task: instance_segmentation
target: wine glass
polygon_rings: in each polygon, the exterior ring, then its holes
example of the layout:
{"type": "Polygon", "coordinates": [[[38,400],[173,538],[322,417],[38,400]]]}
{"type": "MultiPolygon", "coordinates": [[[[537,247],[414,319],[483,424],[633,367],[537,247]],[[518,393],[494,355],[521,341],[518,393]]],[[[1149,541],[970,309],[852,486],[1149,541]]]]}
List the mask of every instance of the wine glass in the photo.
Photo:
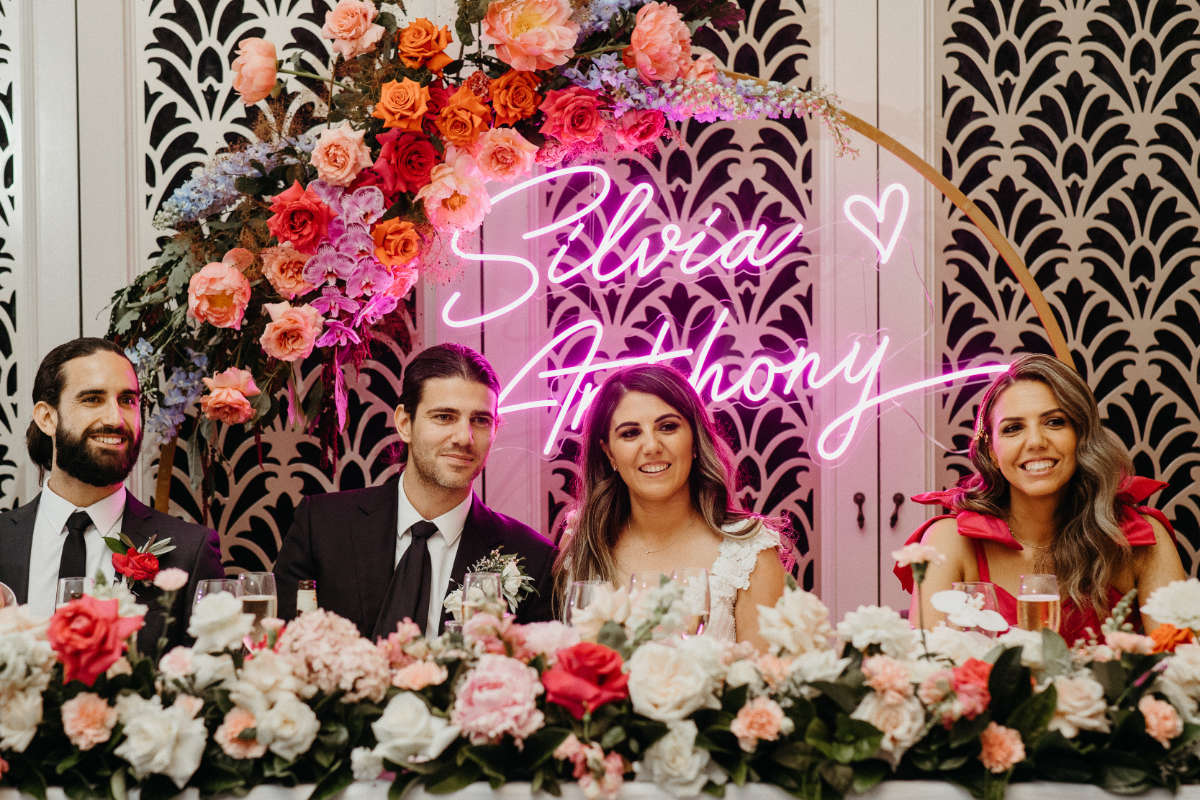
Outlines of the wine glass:
{"type": "Polygon", "coordinates": [[[235,597],[241,597],[242,586],[239,580],[235,578],[222,578],[220,579],[204,579],[197,581],[193,602],[193,605],[198,604],[204,597],[225,591],[235,597]]]}
{"type": "Polygon", "coordinates": [[[474,613],[482,612],[502,617],[506,608],[501,591],[502,582],[500,572],[468,572],[464,577],[462,596],[463,614],[463,622],[469,620],[474,613]]]}
{"type": "Polygon", "coordinates": [[[987,581],[956,581],[951,584],[952,590],[962,592],[979,605],[975,612],[992,612],[996,615],[991,619],[998,624],[993,626],[956,624],[952,618],[947,620],[950,627],[960,630],[977,632],[990,638],[996,638],[1008,627],[1000,613],[994,584],[987,581]]]}
{"type": "Polygon", "coordinates": [[[671,577],[674,584],[683,590],[679,603],[683,613],[683,635],[702,634],[707,625],[710,607],[710,597],[709,578],[707,570],[702,568],[681,567],[674,570],[671,577]]]}
{"type": "Polygon", "coordinates": [[[1018,597],[1018,626],[1024,630],[1039,631],[1046,628],[1057,632],[1061,621],[1061,605],[1056,576],[1052,574],[1037,573],[1020,575],[1020,580],[1018,597]]]}
{"type": "Polygon", "coordinates": [[[564,622],[569,625],[577,622],[579,613],[588,607],[594,601],[598,588],[605,582],[596,580],[583,580],[571,582],[567,592],[564,610],[564,622]]]}
{"type": "Polygon", "coordinates": [[[61,577],[57,582],[55,604],[55,609],[67,603],[80,598],[93,590],[94,582],[92,578],[80,577],[61,577]]]}
{"type": "Polygon", "coordinates": [[[670,577],[668,574],[658,571],[639,571],[631,574],[630,581],[630,591],[631,595],[635,595],[648,589],[655,589],[659,587],[664,583],[669,581],[670,577]]]}
{"type": "Polygon", "coordinates": [[[275,576],[270,572],[248,572],[240,574],[238,578],[241,585],[242,612],[254,614],[253,627],[250,634],[251,639],[256,641],[266,633],[261,624],[263,618],[277,618],[277,598],[275,576]]]}
{"type": "Polygon", "coordinates": [[[2,582],[0,582],[0,608],[17,605],[17,599],[15,593],[11,588],[2,582]]]}

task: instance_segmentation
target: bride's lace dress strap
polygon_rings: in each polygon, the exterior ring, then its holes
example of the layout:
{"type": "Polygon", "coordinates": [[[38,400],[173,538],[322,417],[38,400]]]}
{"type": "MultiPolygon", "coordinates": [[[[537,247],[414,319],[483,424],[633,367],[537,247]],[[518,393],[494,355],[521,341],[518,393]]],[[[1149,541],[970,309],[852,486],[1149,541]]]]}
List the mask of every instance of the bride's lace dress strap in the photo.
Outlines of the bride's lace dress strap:
{"type": "Polygon", "coordinates": [[[779,536],[775,531],[759,523],[754,533],[748,536],[735,538],[727,536],[721,542],[717,556],[710,570],[710,629],[714,635],[729,639],[735,638],[735,630],[733,612],[738,590],[747,589],[760,551],[779,546],[779,536]]]}

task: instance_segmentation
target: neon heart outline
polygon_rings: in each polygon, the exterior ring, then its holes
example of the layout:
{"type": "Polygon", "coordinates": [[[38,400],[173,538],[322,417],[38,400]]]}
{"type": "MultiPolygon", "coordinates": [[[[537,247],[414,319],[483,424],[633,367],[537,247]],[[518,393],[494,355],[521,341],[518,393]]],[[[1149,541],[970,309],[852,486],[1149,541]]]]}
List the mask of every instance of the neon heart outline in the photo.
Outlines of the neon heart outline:
{"type": "Polygon", "coordinates": [[[903,184],[893,183],[885,188],[877,204],[866,196],[857,194],[846,197],[843,207],[843,211],[848,220],[871,241],[879,254],[881,266],[887,264],[897,243],[907,217],[909,205],[909,192],[903,184]],[[852,211],[852,206],[859,203],[866,205],[879,225],[883,224],[890,195],[897,190],[901,196],[901,206],[899,218],[885,247],[880,238],[866,225],[858,219],[852,211]]]}

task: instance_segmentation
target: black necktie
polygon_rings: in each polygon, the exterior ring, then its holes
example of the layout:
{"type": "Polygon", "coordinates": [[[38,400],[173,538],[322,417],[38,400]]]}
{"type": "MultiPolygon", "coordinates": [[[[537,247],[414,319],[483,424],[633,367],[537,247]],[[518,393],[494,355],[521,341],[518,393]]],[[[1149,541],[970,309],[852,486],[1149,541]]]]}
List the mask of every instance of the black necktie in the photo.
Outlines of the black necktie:
{"type": "Polygon", "coordinates": [[[428,538],[439,529],[431,522],[422,519],[409,529],[412,540],[396,567],[388,586],[385,603],[376,624],[375,635],[385,637],[396,630],[397,624],[406,617],[414,621],[424,633],[431,593],[432,565],[428,549],[428,538]]]}
{"type": "Polygon", "coordinates": [[[92,522],[86,511],[78,510],[71,514],[66,523],[67,532],[61,556],[58,574],[60,578],[69,577],[86,577],[86,551],[84,539],[84,532],[92,522]]]}

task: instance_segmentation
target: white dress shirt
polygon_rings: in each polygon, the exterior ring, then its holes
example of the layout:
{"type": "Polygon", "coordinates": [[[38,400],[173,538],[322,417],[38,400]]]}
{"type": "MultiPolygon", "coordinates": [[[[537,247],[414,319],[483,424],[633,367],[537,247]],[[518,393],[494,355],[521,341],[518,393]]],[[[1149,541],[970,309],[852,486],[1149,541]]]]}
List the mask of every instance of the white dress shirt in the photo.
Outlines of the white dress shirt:
{"type": "MultiPolygon", "coordinates": [[[[430,536],[427,543],[432,569],[430,588],[430,600],[426,624],[426,635],[437,636],[443,608],[443,601],[449,590],[449,583],[461,536],[473,497],[471,492],[463,502],[431,521],[439,531],[430,536]]],[[[398,496],[397,534],[398,540],[394,562],[395,568],[413,540],[408,530],[423,518],[408,499],[401,479],[398,496]]]]}
{"type": "MultiPolygon", "coordinates": [[[[29,565],[28,602],[30,613],[35,618],[47,618],[53,613],[60,561],[67,534],[66,523],[71,514],[80,509],[57,494],[46,484],[42,488],[37,508],[31,545],[29,565]]],[[[86,577],[94,577],[99,570],[111,584],[115,574],[109,549],[102,539],[120,532],[126,498],[126,489],[122,486],[118,491],[83,509],[91,519],[91,523],[84,532],[86,577]]]]}

